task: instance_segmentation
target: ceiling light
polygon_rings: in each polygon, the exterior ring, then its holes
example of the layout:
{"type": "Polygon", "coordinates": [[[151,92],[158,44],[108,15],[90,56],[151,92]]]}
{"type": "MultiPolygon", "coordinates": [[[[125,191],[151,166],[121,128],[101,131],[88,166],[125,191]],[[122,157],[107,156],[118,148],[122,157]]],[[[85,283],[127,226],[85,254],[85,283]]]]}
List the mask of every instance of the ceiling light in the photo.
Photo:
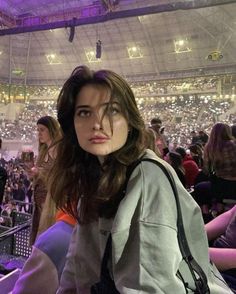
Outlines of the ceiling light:
{"type": "Polygon", "coordinates": [[[218,50],[210,52],[206,58],[209,60],[214,61],[218,61],[222,59],[223,58],[223,54],[219,51],[218,50]]]}
{"type": "Polygon", "coordinates": [[[19,69],[14,69],[12,70],[12,74],[17,75],[15,76],[20,76],[24,75],[24,71],[23,70],[18,68],[19,69]]]}
{"type": "Polygon", "coordinates": [[[60,64],[62,63],[58,56],[54,53],[52,53],[47,55],[46,56],[46,57],[50,65],[55,65],[60,64]]]}
{"type": "Polygon", "coordinates": [[[133,46],[131,47],[127,47],[128,54],[130,59],[141,58],[143,57],[143,54],[141,48],[138,46],[133,46]]]}
{"type": "Polygon", "coordinates": [[[174,43],[175,53],[183,53],[190,52],[192,51],[191,47],[187,38],[186,39],[182,39],[174,40],[174,43]]]}
{"type": "Polygon", "coordinates": [[[176,41],[176,44],[180,45],[178,46],[183,46],[185,42],[183,39],[181,40],[176,41]]]}
{"type": "Polygon", "coordinates": [[[88,62],[92,63],[93,62],[101,62],[101,58],[96,58],[96,52],[93,50],[91,50],[87,49],[89,50],[85,50],[85,52],[88,62]]]}

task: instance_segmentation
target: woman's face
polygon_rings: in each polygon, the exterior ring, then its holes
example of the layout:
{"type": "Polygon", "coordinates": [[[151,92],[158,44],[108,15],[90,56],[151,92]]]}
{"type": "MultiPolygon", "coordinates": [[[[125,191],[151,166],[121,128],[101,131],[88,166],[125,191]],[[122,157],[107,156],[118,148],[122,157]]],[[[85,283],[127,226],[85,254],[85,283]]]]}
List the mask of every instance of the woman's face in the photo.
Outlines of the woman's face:
{"type": "Polygon", "coordinates": [[[51,139],[48,128],[45,126],[41,124],[38,124],[37,127],[38,134],[38,138],[40,143],[47,144],[49,146],[51,142],[51,139]]]}
{"type": "Polygon", "coordinates": [[[74,118],[74,125],[79,145],[84,150],[98,157],[101,163],[103,161],[105,156],[118,150],[124,146],[127,140],[128,132],[128,122],[121,112],[121,108],[118,100],[114,100],[109,110],[107,109],[110,98],[110,91],[105,88],[105,87],[97,85],[85,85],[80,91],[76,99],[74,118]],[[113,127],[113,131],[110,124],[109,114],[111,119],[113,127]],[[106,109],[108,112],[104,115],[106,109]]]}

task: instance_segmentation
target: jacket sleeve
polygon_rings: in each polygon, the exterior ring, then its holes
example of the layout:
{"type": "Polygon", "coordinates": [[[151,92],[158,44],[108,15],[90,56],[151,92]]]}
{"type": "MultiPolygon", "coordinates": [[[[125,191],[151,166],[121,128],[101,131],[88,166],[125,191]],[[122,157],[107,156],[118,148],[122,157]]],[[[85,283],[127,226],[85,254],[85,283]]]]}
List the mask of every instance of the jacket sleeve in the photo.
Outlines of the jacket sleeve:
{"type": "MultiPolygon", "coordinates": [[[[134,293],[159,294],[168,293],[182,294],[186,292],[183,282],[178,278],[178,272],[182,260],[182,256],[178,244],[176,223],[177,219],[177,213],[174,195],[166,177],[160,169],[149,163],[143,163],[135,177],[130,182],[127,191],[127,200],[132,198],[135,195],[140,194],[140,198],[129,227],[114,231],[112,235],[113,263],[114,278],[116,286],[119,292],[129,294],[134,293]],[[120,248],[123,246],[125,236],[127,236],[127,241],[123,249],[120,248]]],[[[120,210],[121,206],[126,207],[125,198],[119,207],[120,219],[125,218],[128,213],[120,210]]],[[[174,176],[178,186],[183,189],[175,174],[174,176]]],[[[191,204],[190,195],[188,197],[191,204]]]]}
{"type": "Polygon", "coordinates": [[[72,236],[67,256],[66,264],[65,265],[60,282],[60,286],[58,290],[57,294],[72,294],[77,293],[86,294],[90,294],[90,287],[99,280],[100,272],[100,267],[101,257],[99,241],[98,226],[97,222],[95,222],[90,224],[81,226],[76,225],[74,230],[72,236]]]}
{"type": "Polygon", "coordinates": [[[32,253],[26,262],[11,294],[42,294],[40,293],[49,294],[55,294],[59,284],[58,277],[58,272],[50,258],[43,252],[39,248],[33,247],[32,253]]]}
{"type": "Polygon", "coordinates": [[[76,225],[72,234],[71,240],[66,259],[66,263],[60,280],[60,285],[58,291],[55,293],[60,294],[76,294],[76,273],[75,260],[76,248],[78,229],[78,225],[76,225]]]}

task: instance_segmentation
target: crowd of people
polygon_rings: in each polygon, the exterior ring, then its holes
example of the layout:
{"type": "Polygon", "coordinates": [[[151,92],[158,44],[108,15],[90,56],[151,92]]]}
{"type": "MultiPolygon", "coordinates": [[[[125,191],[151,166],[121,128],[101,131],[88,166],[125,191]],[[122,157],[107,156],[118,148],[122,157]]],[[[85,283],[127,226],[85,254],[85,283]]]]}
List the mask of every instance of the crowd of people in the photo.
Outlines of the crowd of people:
{"type": "MultiPolygon", "coordinates": [[[[139,104],[139,108],[147,126],[156,113],[161,113],[162,118],[165,123],[165,132],[168,136],[169,142],[173,144],[178,143],[179,145],[188,146],[190,142],[191,130],[203,130],[209,133],[210,129],[218,119],[234,106],[232,100],[221,100],[209,99],[206,104],[205,100],[195,97],[187,96],[183,98],[177,98],[172,101],[167,101],[164,103],[158,100],[154,101],[147,99],[139,104]]],[[[35,127],[35,117],[41,117],[47,115],[49,115],[55,118],[56,116],[56,101],[42,101],[40,102],[30,102],[25,104],[25,108],[16,121],[10,122],[5,120],[0,123],[0,132],[3,140],[20,140],[26,143],[36,142],[37,138],[37,131],[35,127]]],[[[224,117],[221,121],[232,123],[236,118],[234,114],[230,114],[224,117]]],[[[7,150],[2,150],[3,152],[7,152],[7,150]]]]}

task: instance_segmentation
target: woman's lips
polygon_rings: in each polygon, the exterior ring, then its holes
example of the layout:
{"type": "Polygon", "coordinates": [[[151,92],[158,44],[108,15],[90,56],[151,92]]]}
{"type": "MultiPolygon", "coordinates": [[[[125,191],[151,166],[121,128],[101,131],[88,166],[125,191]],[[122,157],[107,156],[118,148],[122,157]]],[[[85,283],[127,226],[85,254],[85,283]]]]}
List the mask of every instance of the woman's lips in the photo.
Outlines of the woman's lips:
{"type": "Polygon", "coordinates": [[[108,137],[100,136],[95,136],[89,139],[89,140],[91,143],[98,144],[107,142],[109,139],[108,137]]]}

